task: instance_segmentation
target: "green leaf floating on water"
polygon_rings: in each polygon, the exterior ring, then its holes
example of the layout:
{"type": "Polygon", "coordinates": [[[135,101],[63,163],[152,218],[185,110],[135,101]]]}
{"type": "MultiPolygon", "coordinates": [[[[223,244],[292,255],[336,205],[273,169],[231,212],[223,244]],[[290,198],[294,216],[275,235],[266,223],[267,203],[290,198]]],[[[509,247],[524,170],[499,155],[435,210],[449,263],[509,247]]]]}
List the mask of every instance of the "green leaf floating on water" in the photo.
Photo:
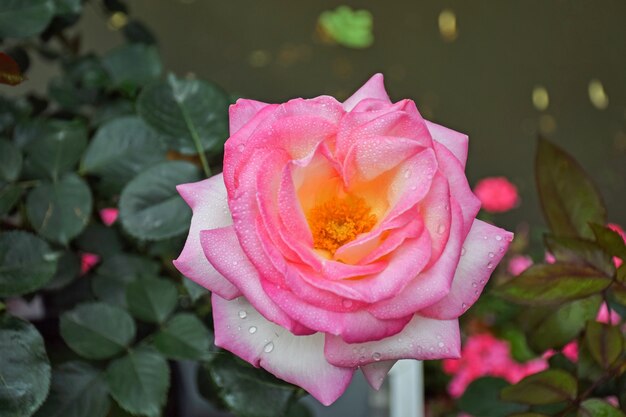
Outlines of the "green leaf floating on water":
{"type": "Polygon", "coordinates": [[[319,26],[325,35],[341,45],[351,48],[359,49],[366,48],[372,45],[374,38],[372,31],[373,25],[373,18],[371,13],[366,10],[353,10],[347,6],[340,6],[337,9],[323,12],[320,16],[318,22],[319,26]]]}

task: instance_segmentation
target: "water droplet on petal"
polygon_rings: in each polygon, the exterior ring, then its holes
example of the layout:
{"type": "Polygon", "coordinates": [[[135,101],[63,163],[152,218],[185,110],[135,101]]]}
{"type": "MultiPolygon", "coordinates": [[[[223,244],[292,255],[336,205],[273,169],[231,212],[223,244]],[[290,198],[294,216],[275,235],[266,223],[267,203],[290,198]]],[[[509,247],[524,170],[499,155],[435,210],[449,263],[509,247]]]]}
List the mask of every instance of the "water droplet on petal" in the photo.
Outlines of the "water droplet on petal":
{"type": "Polygon", "coordinates": [[[234,261],[231,263],[235,266],[239,265],[238,264],[238,261],[234,261]]]}
{"type": "Polygon", "coordinates": [[[466,303],[462,303],[462,309],[466,309],[467,308],[467,304],[466,303]]]}
{"type": "Polygon", "coordinates": [[[353,303],[353,301],[348,299],[344,299],[342,302],[343,307],[348,308],[352,307],[353,303]]]}
{"type": "Polygon", "coordinates": [[[251,326],[248,331],[249,331],[250,334],[252,334],[256,333],[257,329],[257,327],[253,326],[251,326]]]}
{"type": "Polygon", "coordinates": [[[437,229],[437,231],[439,234],[443,234],[444,233],[446,228],[444,224],[440,224],[437,229]]]}
{"type": "Polygon", "coordinates": [[[489,252],[488,256],[491,258],[494,258],[495,256],[496,255],[492,252],[489,252]]]}
{"type": "Polygon", "coordinates": [[[444,345],[444,342],[439,342],[438,345],[440,348],[444,347],[445,343],[444,345]]]}
{"type": "Polygon", "coordinates": [[[489,269],[492,269],[493,268],[493,264],[494,263],[490,262],[487,264],[487,268],[489,269]]]}
{"type": "Polygon", "coordinates": [[[245,319],[247,316],[247,312],[243,310],[242,310],[238,312],[240,319],[245,319]]]}
{"type": "Polygon", "coordinates": [[[359,358],[359,362],[362,362],[360,363],[364,362],[366,358],[364,357],[366,356],[360,356],[359,358]]]}
{"type": "Polygon", "coordinates": [[[466,252],[466,248],[464,247],[462,247],[461,254],[461,256],[465,255],[466,252]]]}
{"type": "Polygon", "coordinates": [[[501,241],[502,240],[502,236],[498,235],[496,235],[495,238],[497,241],[501,241]]]}
{"type": "Polygon", "coordinates": [[[378,352],[374,352],[372,356],[372,358],[376,361],[380,361],[381,359],[381,354],[378,352]]]}
{"type": "Polygon", "coordinates": [[[265,353],[269,353],[273,351],[274,347],[274,346],[273,342],[270,342],[265,345],[263,350],[264,350],[265,353]]]}
{"type": "Polygon", "coordinates": [[[237,150],[240,152],[243,152],[245,148],[245,145],[244,144],[240,144],[237,146],[237,150]]]}
{"type": "Polygon", "coordinates": [[[472,287],[476,288],[477,286],[477,284],[474,280],[471,285],[472,285],[472,287]]]}
{"type": "Polygon", "coordinates": [[[408,178],[407,179],[411,176],[411,171],[407,169],[404,173],[404,178],[408,178]]]}

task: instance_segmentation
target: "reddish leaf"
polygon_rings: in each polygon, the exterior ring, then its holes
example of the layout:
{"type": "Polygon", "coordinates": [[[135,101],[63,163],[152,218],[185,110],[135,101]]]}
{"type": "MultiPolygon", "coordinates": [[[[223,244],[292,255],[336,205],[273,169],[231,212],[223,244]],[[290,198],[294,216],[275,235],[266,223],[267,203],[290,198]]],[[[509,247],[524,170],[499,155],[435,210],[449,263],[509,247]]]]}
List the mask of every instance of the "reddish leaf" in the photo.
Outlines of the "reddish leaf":
{"type": "Polygon", "coordinates": [[[12,57],[8,55],[3,52],[0,52],[0,83],[9,85],[14,86],[19,84],[27,78],[22,75],[20,67],[19,66],[12,57]]]}

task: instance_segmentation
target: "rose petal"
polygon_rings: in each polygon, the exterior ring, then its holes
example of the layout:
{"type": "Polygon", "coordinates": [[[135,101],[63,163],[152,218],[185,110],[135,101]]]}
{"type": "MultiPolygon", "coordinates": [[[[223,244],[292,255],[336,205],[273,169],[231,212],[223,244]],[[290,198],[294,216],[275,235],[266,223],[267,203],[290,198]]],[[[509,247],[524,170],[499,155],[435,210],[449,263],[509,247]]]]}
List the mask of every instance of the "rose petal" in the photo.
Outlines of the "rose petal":
{"type": "Polygon", "coordinates": [[[384,78],[382,74],[378,73],[374,75],[348,99],[344,101],[343,106],[346,111],[350,111],[362,100],[369,98],[384,100],[390,102],[389,97],[384,86],[384,78]]]}
{"type": "Polygon", "coordinates": [[[395,360],[386,360],[384,361],[373,362],[360,367],[361,370],[370,386],[375,390],[379,390],[383,383],[386,376],[397,361],[395,360]]]}
{"type": "Polygon", "coordinates": [[[475,220],[471,229],[463,245],[464,251],[461,257],[453,280],[451,289],[447,296],[435,304],[421,310],[419,314],[438,319],[450,319],[457,318],[475,303],[496,266],[504,255],[513,237],[512,233],[479,220],[475,220]]]}
{"type": "Polygon", "coordinates": [[[207,261],[200,243],[200,230],[219,228],[233,224],[227,202],[226,189],[224,185],[222,173],[208,179],[194,183],[179,185],[177,190],[193,210],[189,233],[183,249],[178,258],[172,262],[180,272],[200,285],[218,294],[223,298],[230,299],[240,296],[241,292],[227,280],[207,261]]]}
{"type": "Polygon", "coordinates": [[[201,231],[201,243],[206,257],[216,269],[220,273],[237,287],[250,303],[267,319],[284,327],[296,334],[309,334],[313,332],[296,322],[284,312],[266,295],[261,286],[258,271],[250,262],[241,248],[236,235],[232,226],[221,228],[201,231]]]}
{"type": "Polygon", "coordinates": [[[324,335],[319,333],[307,336],[295,336],[282,327],[268,321],[251,305],[242,297],[229,302],[214,294],[212,299],[215,328],[215,344],[232,352],[257,367],[261,367],[280,378],[303,388],[325,405],[330,405],[343,393],[350,383],[354,369],[334,366],[324,358],[324,335]]]}
{"type": "Polygon", "coordinates": [[[468,144],[469,140],[467,135],[429,121],[425,121],[427,127],[433,139],[447,148],[459,161],[464,168],[465,168],[468,152],[468,144]]]}
{"type": "Polygon", "coordinates": [[[231,105],[229,108],[229,116],[230,134],[231,136],[235,134],[261,110],[269,104],[258,101],[246,99],[238,99],[235,104],[231,105]]]}
{"type": "Polygon", "coordinates": [[[458,358],[460,354],[460,333],[457,319],[449,320],[439,320],[423,317],[416,314],[400,333],[381,340],[361,343],[348,343],[339,337],[331,335],[326,335],[324,353],[329,362],[337,366],[354,367],[385,360],[408,359],[426,360],[448,358],[458,358]]]}

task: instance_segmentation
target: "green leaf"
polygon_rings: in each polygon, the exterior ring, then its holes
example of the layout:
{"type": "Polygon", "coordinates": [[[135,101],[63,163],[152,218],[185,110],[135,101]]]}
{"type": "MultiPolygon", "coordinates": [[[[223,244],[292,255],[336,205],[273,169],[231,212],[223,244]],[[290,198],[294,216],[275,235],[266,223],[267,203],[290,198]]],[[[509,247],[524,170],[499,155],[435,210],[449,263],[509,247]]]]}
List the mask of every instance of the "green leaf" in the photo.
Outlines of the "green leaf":
{"type": "Polygon", "coordinates": [[[557,261],[568,263],[578,264],[591,267],[603,273],[608,277],[612,277],[615,272],[615,266],[610,256],[595,242],[586,239],[567,237],[560,237],[549,235],[545,235],[545,243],[547,248],[554,256],[557,261]]]}
{"type": "Polygon", "coordinates": [[[141,348],[137,350],[130,350],[127,355],[111,363],[107,371],[107,380],[111,394],[120,406],[131,413],[157,417],[161,414],[161,409],[165,403],[167,391],[169,386],[169,368],[166,360],[156,351],[150,348],[141,348]]]}
{"type": "Polygon", "coordinates": [[[134,281],[128,284],[126,294],[129,311],[137,318],[148,322],[161,323],[170,315],[176,306],[178,299],[178,293],[175,285],[166,279],[158,278],[150,278],[146,277],[134,281]]]}
{"type": "Polygon", "coordinates": [[[0,181],[6,181],[11,182],[18,179],[21,171],[22,163],[22,156],[20,151],[9,141],[0,139],[0,181]]]}
{"type": "Polygon", "coordinates": [[[164,355],[171,359],[200,359],[208,357],[211,340],[209,332],[205,325],[194,315],[187,313],[180,313],[171,318],[159,332],[155,337],[154,344],[164,355]]]}
{"type": "Polygon", "coordinates": [[[0,367],[0,412],[3,417],[22,417],[32,415],[41,405],[47,396],[50,384],[50,365],[46,352],[43,339],[34,326],[27,322],[7,315],[0,315],[0,367]]]}
{"type": "Polygon", "coordinates": [[[82,8],[82,0],[54,0],[55,4],[55,8],[56,14],[60,15],[71,14],[77,14],[81,12],[82,8]]]}
{"type": "Polygon", "coordinates": [[[577,380],[570,374],[562,370],[548,370],[528,376],[516,384],[505,388],[501,392],[501,398],[506,401],[537,405],[550,404],[573,400],[577,394],[577,380]]]}
{"type": "Polygon", "coordinates": [[[593,398],[592,399],[588,399],[581,403],[580,408],[578,412],[578,417],[626,417],[626,414],[602,400],[593,398]]]}
{"type": "Polygon", "coordinates": [[[40,136],[30,141],[25,148],[27,157],[26,166],[31,174],[39,178],[48,177],[54,181],[58,180],[62,174],[74,169],[87,145],[87,129],[83,122],[75,121],[70,122],[58,120],[47,121],[42,130],[40,136]]]}
{"type": "Polygon", "coordinates": [[[23,188],[18,185],[14,184],[7,184],[7,185],[0,187],[0,216],[10,213],[14,206],[19,201],[21,197],[23,192],[23,188]]]}
{"type": "Polygon", "coordinates": [[[590,227],[591,227],[596,238],[596,241],[609,255],[616,256],[626,261],[626,244],[620,234],[609,228],[596,224],[591,224],[590,227]]]}
{"type": "Polygon", "coordinates": [[[533,321],[532,328],[529,333],[529,340],[536,351],[543,352],[552,348],[560,348],[578,336],[580,332],[584,329],[586,321],[595,319],[602,300],[600,294],[583,299],[570,302],[560,306],[554,311],[545,311],[545,309],[535,309],[526,316],[533,321]]]}
{"type": "Polygon", "coordinates": [[[70,348],[78,354],[88,359],[104,359],[112,357],[126,349],[134,337],[135,333],[135,323],[128,313],[122,309],[102,302],[83,303],[70,311],[64,313],[60,319],[60,329],[61,335],[70,348]]]}
{"type": "Polygon", "coordinates": [[[154,84],[145,88],[138,97],[137,108],[140,115],[152,126],[165,135],[169,147],[186,154],[198,154],[197,148],[194,144],[196,138],[203,151],[221,152],[224,142],[228,136],[228,98],[225,93],[216,86],[205,81],[192,79],[177,79],[174,75],[169,75],[167,81],[154,84]]]}
{"type": "Polygon", "coordinates": [[[540,139],[536,156],[535,171],[540,201],[548,224],[555,235],[564,236],[594,237],[588,223],[606,224],[606,210],[599,194],[590,180],[576,161],[557,146],[544,139],[540,139]]]}
{"type": "Polygon", "coordinates": [[[553,264],[540,264],[532,266],[520,275],[501,286],[496,290],[499,295],[508,300],[523,304],[535,305],[557,303],[585,297],[602,291],[611,284],[611,279],[605,276],[594,269],[577,265],[560,263],[553,264]]]}
{"type": "Polygon", "coordinates": [[[525,362],[535,358],[537,356],[531,349],[528,344],[526,336],[519,328],[509,327],[502,331],[501,337],[509,342],[511,349],[511,353],[514,359],[519,362],[525,362]]]}
{"type": "Polygon", "coordinates": [[[49,395],[45,402],[35,415],[35,417],[106,417],[110,408],[110,403],[107,386],[102,372],[87,363],[79,361],[65,363],[55,368],[52,375],[52,383],[49,395]]]}
{"type": "Polygon", "coordinates": [[[59,257],[55,274],[51,281],[45,286],[45,289],[50,290],[57,290],[64,287],[74,280],[80,273],[80,260],[78,256],[71,251],[67,250],[59,257]]]}
{"type": "Polygon", "coordinates": [[[125,187],[121,195],[119,204],[121,221],[125,230],[134,237],[144,240],[160,240],[183,234],[188,230],[191,218],[191,211],[176,191],[176,185],[200,180],[200,174],[197,168],[188,162],[172,161],[155,165],[137,176],[125,187]]]}
{"type": "Polygon", "coordinates": [[[0,38],[21,38],[33,36],[43,31],[51,20],[54,13],[54,4],[52,0],[0,0],[0,38]]]}
{"type": "Polygon", "coordinates": [[[371,46],[374,40],[373,30],[373,15],[367,10],[353,10],[347,6],[340,6],[336,9],[323,12],[319,17],[318,23],[324,34],[331,39],[339,44],[350,48],[361,49],[371,46]]]}
{"type": "Polygon", "coordinates": [[[272,417],[284,415],[298,396],[298,388],[279,380],[263,370],[255,368],[248,364],[235,358],[231,355],[223,354],[216,357],[209,365],[205,365],[203,372],[208,371],[212,380],[218,388],[219,395],[227,407],[236,415],[240,417],[272,417]]]}
{"type": "Polygon", "coordinates": [[[602,368],[607,369],[619,358],[623,350],[624,339],[618,327],[594,321],[587,321],[585,340],[592,357],[602,368]]]}
{"type": "Polygon", "coordinates": [[[92,222],[85,229],[76,239],[76,245],[84,252],[94,253],[104,258],[113,256],[123,251],[123,244],[119,235],[115,228],[105,226],[101,224],[92,222]]]}
{"type": "Polygon", "coordinates": [[[483,377],[473,381],[467,388],[457,404],[463,412],[479,417],[503,417],[513,413],[524,411],[526,407],[521,405],[504,401],[499,398],[500,391],[511,384],[501,378],[487,377],[483,377]]]}
{"type": "Polygon", "coordinates": [[[81,170],[91,174],[95,174],[105,178],[120,190],[127,183],[139,173],[154,164],[165,160],[166,151],[160,136],[141,119],[135,116],[126,116],[109,121],[98,129],[83,158],[81,170]]]}
{"type": "Polygon", "coordinates": [[[92,208],[92,196],[89,188],[83,179],[74,174],[68,174],[57,183],[43,183],[32,190],[28,195],[26,205],[28,219],[38,233],[48,239],[65,245],[72,239],[82,232],[89,220],[92,208]]]}
{"type": "Polygon", "coordinates": [[[190,297],[192,302],[194,303],[203,296],[210,293],[207,289],[201,286],[195,282],[188,278],[184,277],[183,276],[182,281],[183,285],[190,297]]]}
{"type": "Polygon", "coordinates": [[[158,79],[162,72],[162,67],[160,58],[158,53],[156,47],[148,45],[135,43],[137,44],[127,44],[117,48],[107,53],[103,58],[103,64],[110,75],[115,87],[120,87],[124,89],[145,85],[158,79]]]}
{"type": "Polygon", "coordinates": [[[23,231],[12,231],[0,234],[0,296],[15,296],[30,293],[42,287],[51,280],[55,273],[57,262],[57,257],[51,250],[46,242],[35,236],[23,231]]]}
{"type": "Polygon", "coordinates": [[[123,307],[127,307],[126,298],[126,292],[127,284],[137,279],[142,276],[154,276],[158,275],[160,267],[157,263],[149,259],[135,255],[123,254],[118,254],[110,258],[105,259],[101,266],[97,269],[96,274],[92,281],[92,290],[97,297],[109,303],[123,307]]]}

